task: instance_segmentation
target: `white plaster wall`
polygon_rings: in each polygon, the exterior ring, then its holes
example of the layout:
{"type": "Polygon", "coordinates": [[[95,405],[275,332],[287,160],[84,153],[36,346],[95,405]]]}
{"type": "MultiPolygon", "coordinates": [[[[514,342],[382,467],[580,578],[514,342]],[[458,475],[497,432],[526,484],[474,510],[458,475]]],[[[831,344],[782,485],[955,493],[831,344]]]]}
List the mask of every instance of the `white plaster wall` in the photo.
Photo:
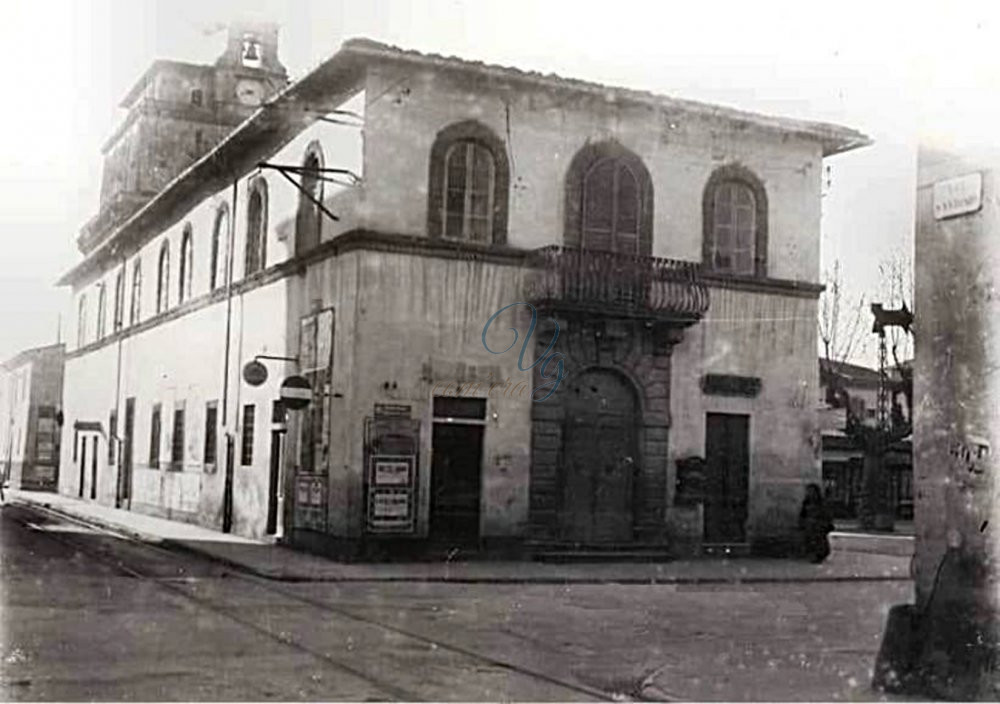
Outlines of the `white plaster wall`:
{"type": "MultiPolygon", "coordinates": [[[[688,330],[673,354],[671,383],[670,476],[674,475],[676,459],[690,455],[705,456],[705,416],[709,412],[749,414],[749,443],[750,466],[748,535],[752,538],[779,535],[795,525],[805,484],[820,479],[820,439],[814,402],[819,386],[816,356],[817,303],[814,299],[711,288],[711,306],[703,321],[688,330]],[[761,391],[754,399],[703,394],[700,384],[703,374],[729,374],[761,378],[761,391]]],[[[672,498],[674,482],[668,480],[668,490],[672,498]]]]}
{"type": "Polygon", "coordinates": [[[464,79],[459,75],[387,66],[372,69],[367,90],[365,161],[367,187],[363,216],[373,229],[424,236],[427,216],[427,185],[430,149],[439,130],[455,122],[473,118],[490,127],[507,146],[511,170],[508,243],[530,248],[563,242],[564,181],[571,159],[587,142],[614,138],[641,157],[649,171],[654,187],[653,255],[700,261],[702,254],[702,196],[708,177],[718,166],[739,161],[762,180],[769,198],[769,276],[814,282],[819,280],[819,232],[822,159],[820,145],[793,136],[767,133],[740,125],[681,114],[668,114],[647,106],[628,106],[590,97],[508,86],[496,81],[464,79]]]}

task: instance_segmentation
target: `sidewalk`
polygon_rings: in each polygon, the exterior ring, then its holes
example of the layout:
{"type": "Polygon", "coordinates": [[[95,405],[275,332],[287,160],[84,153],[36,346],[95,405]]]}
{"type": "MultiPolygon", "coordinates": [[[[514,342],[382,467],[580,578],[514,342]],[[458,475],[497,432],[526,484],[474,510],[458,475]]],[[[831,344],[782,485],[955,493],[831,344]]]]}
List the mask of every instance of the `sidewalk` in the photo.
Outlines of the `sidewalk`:
{"type": "Polygon", "coordinates": [[[362,582],[549,583],[690,584],[909,580],[909,557],[836,549],[821,566],[795,560],[744,558],[710,558],[675,560],[661,563],[607,563],[565,564],[518,561],[342,563],[277,545],[223,533],[197,526],[143,515],[65,496],[42,492],[10,491],[7,501],[41,507],[136,539],[196,553],[254,575],[279,581],[362,582]]]}

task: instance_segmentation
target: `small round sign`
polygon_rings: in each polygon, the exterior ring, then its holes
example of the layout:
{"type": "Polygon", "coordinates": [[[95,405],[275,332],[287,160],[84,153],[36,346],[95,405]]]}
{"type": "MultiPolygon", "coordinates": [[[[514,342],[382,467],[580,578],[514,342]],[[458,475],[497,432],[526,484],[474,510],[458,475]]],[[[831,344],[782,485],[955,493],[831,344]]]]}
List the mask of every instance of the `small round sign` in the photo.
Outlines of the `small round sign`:
{"type": "Polygon", "coordinates": [[[312,389],[308,380],[302,376],[294,375],[285,379],[280,388],[280,397],[287,409],[294,410],[298,410],[307,406],[312,399],[312,389]]]}
{"type": "Polygon", "coordinates": [[[243,369],[243,377],[247,384],[255,387],[264,384],[268,377],[268,371],[264,364],[256,360],[247,363],[243,369]]]}

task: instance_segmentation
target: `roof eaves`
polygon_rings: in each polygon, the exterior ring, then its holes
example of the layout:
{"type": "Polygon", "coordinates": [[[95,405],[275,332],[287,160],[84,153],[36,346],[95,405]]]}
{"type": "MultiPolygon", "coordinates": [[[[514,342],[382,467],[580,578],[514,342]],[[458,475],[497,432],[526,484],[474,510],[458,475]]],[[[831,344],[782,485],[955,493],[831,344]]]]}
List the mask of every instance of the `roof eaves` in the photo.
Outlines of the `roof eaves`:
{"type": "Polygon", "coordinates": [[[613,86],[565,77],[552,73],[547,74],[510,67],[437,54],[430,54],[404,49],[365,38],[355,38],[345,42],[344,49],[374,58],[411,62],[436,67],[475,72],[513,81],[530,83],[543,87],[591,94],[696,114],[723,120],[745,122],[767,130],[793,134],[818,142],[822,145],[824,157],[873,144],[871,138],[859,131],[831,123],[780,117],[687,99],[677,98],[646,91],[613,86]]]}

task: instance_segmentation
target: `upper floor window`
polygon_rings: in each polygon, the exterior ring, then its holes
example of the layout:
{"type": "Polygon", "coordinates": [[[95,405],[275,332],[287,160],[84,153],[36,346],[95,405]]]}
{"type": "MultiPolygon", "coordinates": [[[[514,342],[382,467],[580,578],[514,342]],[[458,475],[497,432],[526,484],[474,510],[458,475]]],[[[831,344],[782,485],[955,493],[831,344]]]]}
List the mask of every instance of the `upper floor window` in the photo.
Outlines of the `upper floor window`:
{"type": "Polygon", "coordinates": [[[248,202],[247,219],[247,234],[245,258],[245,276],[249,276],[265,268],[266,264],[267,195],[266,182],[260,177],[251,182],[248,202]]]}
{"type": "Polygon", "coordinates": [[[123,327],[124,303],[124,267],[117,272],[115,280],[114,297],[113,324],[113,331],[117,332],[123,327]]]}
{"type": "Polygon", "coordinates": [[[157,276],[157,287],[156,310],[157,315],[167,310],[169,306],[169,240],[165,240],[161,248],[158,261],[157,276]]]}
{"type": "Polygon", "coordinates": [[[82,294],[79,299],[78,306],[77,337],[77,347],[83,347],[86,343],[87,308],[86,294],[82,294]]]}
{"type": "Polygon", "coordinates": [[[565,222],[565,240],[568,245],[632,255],[650,255],[652,250],[653,187],[648,171],[639,157],[614,141],[586,145],[572,159],[566,181],[565,222]]]}
{"type": "Polygon", "coordinates": [[[708,269],[721,273],[752,276],[766,276],[767,226],[767,206],[766,193],[761,183],[753,173],[737,164],[718,168],[710,178],[704,193],[703,216],[703,261],[708,269]]]}
{"type": "Polygon", "coordinates": [[[129,325],[135,325],[140,321],[141,311],[141,299],[142,277],[141,260],[137,257],[134,262],[133,266],[131,295],[129,325]]]}
{"type": "Polygon", "coordinates": [[[96,339],[100,340],[104,338],[106,331],[106,310],[107,306],[106,297],[106,287],[104,283],[100,283],[97,287],[97,321],[96,339]]]}
{"type": "Polygon", "coordinates": [[[431,151],[428,214],[428,231],[430,236],[500,244],[506,242],[509,171],[505,145],[489,128],[475,121],[465,121],[447,127],[438,134],[431,151]]]}
{"type": "Polygon", "coordinates": [[[210,275],[210,287],[212,291],[225,283],[226,256],[229,227],[229,212],[228,207],[224,202],[217,211],[214,223],[211,246],[210,275]]]}
{"type": "Polygon", "coordinates": [[[305,252],[319,244],[321,237],[321,212],[318,205],[323,200],[323,182],[320,171],[323,167],[323,154],[319,143],[313,143],[307,149],[301,176],[299,203],[296,220],[295,250],[297,254],[305,252]]]}
{"type": "Polygon", "coordinates": [[[183,303],[186,299],[190,298],[192,292],[193,272],[193,233],[191,225],[187,223],[183,230],[180,252],[179,271],[179,303],[183,303]]]}

